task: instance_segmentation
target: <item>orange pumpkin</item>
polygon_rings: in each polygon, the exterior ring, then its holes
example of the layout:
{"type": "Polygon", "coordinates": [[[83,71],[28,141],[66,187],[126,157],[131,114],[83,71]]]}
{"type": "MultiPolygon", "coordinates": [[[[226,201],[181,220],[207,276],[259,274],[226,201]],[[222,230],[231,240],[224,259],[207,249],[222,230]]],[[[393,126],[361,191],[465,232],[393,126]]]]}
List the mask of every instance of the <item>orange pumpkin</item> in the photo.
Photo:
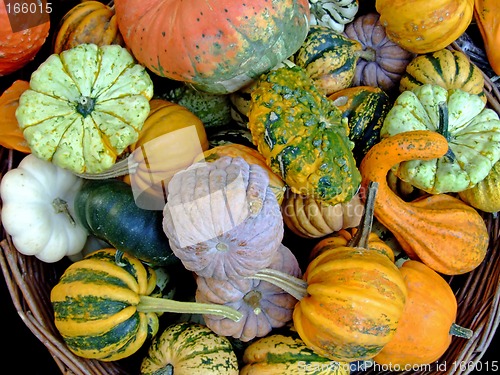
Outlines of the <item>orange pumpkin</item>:
{"type": "MultiPolygon", "coordinates": [[[[15,32],[12,30],[6,6],[4,1],[0,1],[0,76],[4,76],[14,72],[22,68],[34,58],[44,44],[49,32],[50,26],[50,21],[48,18],[46,22],[39,22],[38,25],[30,28],[24,28],[15,32]]],[[[32,17],[40,17],[39,21],[44,21],[44,15],[39,15],[31,14],[24,18],[29,18],[30,23],[36,21],[32,17]]]]}
{"type": "Polygon", "coordinates": [[[387,37],[408,51],[419,54],[437,51],[449,45],[465,32],[472,20],[474,0],[376,0],[375,7],[380,16],[380,22],[385,27],[387,37]]]}
{"type": "Polygon", "coordinates": [[[124,46],[124,42],[119,30],[114,10],[105,4],[98,1],[89,0],[79,3],[67,12],[60,22],[58,31],[55,37],[53,51],[58,54],[63,51],[85,43],[92,43],[99,46],[113,44],[118,44],[124,46]]]}
{"type": "Polygon", "coordinates": [[[298,301],[294,308],[293,323],[296,330],[308,347],[321,356],[340,362],[347,362],[374,358],[391,339],[394,335],[406,301],[406,287],[402,276],[395,264],[382,252],[369,250],[368,241],[373,215],[373,203],[376,188],[371,188],[366,201],[365,214],[359,229],[359,235],[346,246],[331,247],[312,260],[307,267],[303,280],[269,269],[262,270],[251,276],[280,286],[294,296],[298,301]]]}
{"type": "Polygon", "coordinates": [[[484,259],[489,241],[489,234],[483,219],[475,209],[458,199],[446,194],[426,195],[407,203],[392,191],[387,183],[386,176],[391,167],[403,161],[418,159],[427,160],[443,156],[448,150],[448,144],[445,138],[436,132],[422,130],[404,132],[384,139],[372,147],[362,161],[360,168],[362,176],[362,189],[365,189],[370,181],[377,181],[380,186],[375,205],[375,216],[381,224],[392,232],[410,258],[419,260],[438,272],[449,275],[463,274],[476,268],[484,259]]]}
{"type": "Polygon", "coordinates": [[[15,112],[19,104],[19,98],[22,93],[29,88],[29,82],[21,80],[16,80],[0,97],[0,145],[10,149],[12,149],[26,153],[31,153],[31,150],[28,145],[18,124],[15,114],[15,112]]]}
{"type": "Polygon", "coordinates": [[[450,286],[440,275],[424,264],[418,261],[410,260],[404,262],[400,268],[407,288],[408,294],[403,314],[398,324],[396,333],[392,339],[374,359],[377,363],[397,365],[403,367],[417,365],[429,364],[439,359],[450,346],[453,335],[465,338],[470,338],[473,332],[468,329],[462,328],[455,323],[457,312],[457,302],[454,294],[450,286]]]}
{"type": "Polygon", "coordinates": [[[500,75],[500,50],[498,46],[500,42],[500,2],[497,0],[474,0],[474,17],[482,38],[489,63],[497,75],[500,75]]]}

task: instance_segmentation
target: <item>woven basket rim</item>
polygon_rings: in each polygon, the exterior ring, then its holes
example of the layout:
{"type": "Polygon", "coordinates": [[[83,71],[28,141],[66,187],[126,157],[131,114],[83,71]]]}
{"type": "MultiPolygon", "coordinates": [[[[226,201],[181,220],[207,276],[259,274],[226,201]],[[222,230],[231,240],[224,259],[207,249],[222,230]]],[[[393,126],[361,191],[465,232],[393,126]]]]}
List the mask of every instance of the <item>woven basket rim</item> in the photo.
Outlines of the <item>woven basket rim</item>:
{"type": "MultiPolygon", "coordinates": [[[[9,235],[2,226],[0,240],[0,264],[12,302],[24,323],[33,334],[49,351],[62,373],[80,375],[126,375],[130,371],[120,362],[103,362],[78,357],[67,348],[54,325],[49,297],[51,287],[57,282],[58,274],[52,264],[43,263],[33,256],[24,256],[16,250],[9,235]]],[[[482,213],[490,234],[490,244],[486,258],[479,267],[467,274],[448,278],[457,298],[458,306],[457,324],[471,329],[475,332],[471,339],[467,340],[454,337],[450,346],[438,363],[468,363],[467,369],[448,365],[445,371],[435,366],[425,367],[418,371],[414,369],[396,373],[401,374],[468,374],[474,370],[474,364],[478,363],[491,343],[500,323],[500,218],[492,214],[482,213]]],[[[500,90],[483,71],[485,82],[485,90],[489,106],[500,115],[500,90]]],[[[0,179],[6,171],[13,168],[16,152],[0,147],[0,179]]],[[[393,374],[393,372],[373,368],[366,371],[352,371],[366,374],[393,374]]],[[[456,42],[448,47],[463,52],[456,42]]]]}

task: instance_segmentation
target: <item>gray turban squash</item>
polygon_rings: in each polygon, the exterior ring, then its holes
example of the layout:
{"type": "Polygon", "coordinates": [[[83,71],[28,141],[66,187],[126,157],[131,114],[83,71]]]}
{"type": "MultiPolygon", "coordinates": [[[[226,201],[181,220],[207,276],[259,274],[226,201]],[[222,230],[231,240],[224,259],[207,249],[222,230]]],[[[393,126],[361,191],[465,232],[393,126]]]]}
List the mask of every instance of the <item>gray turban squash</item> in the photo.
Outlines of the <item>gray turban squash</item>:
{"type": "Polygon", "coordinates": [[[163,227],[174,253],[182,262],[185,267],[201,276],[224,280],[230,277],[246,277],[270,264],[272,256],[280,244],[283,237],[284,226],[279,204],[273,192],[269,187],[269,178],[267,173],[261,166],[248,164],[243,158],[223,157],[211,163],[197,163],[174,175],[168,186],[169,194],[163,212],[163,227]]]}

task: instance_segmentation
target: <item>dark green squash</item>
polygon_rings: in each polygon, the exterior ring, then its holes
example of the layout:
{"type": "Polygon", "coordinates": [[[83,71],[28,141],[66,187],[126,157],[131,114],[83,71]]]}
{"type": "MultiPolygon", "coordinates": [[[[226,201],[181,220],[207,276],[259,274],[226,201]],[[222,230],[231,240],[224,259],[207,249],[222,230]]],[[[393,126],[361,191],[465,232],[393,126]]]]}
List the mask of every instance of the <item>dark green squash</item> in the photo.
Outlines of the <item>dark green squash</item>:
{"type": "Polygon", "coordinates": [[[86,180],[75,197],[74,207],[77,218],[88,230],[93,235],[107,242],[121,252],[127,253],[143,261],[156,266],[173,264],[180,261],[171,251],[167,237],[163,231],[162,226],[163,215],[162,211],[148,210],[143,209],[136,205],[131,186],[120,180],[114,179],[104,180],[86,180]]]}
{"type": "Polygon", "coordinates": [[[391,107],[391,101],[388,95],[381,89],[377,87],[367,86],[357,86],[344,89],[336,92],[328,97],[341,110],[343,118],[347,118],[349,129],[349,139],[354,142],[353,154],[359,166],[359,164],[364,156],[372,146],[380,141],[380,130],[386,115],[391,107]]]}

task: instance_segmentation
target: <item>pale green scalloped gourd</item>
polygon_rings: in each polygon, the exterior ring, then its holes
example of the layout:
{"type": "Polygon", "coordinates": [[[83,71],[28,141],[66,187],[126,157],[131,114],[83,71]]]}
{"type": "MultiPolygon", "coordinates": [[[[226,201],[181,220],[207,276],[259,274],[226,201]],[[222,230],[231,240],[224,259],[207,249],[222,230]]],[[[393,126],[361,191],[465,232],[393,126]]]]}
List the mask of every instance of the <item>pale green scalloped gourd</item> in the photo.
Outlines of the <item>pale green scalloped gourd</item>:
{"type": "Polygon", "coordinates": [[[150,110],[149,102],[153,94],[153,83],[144,67],[136,63],[131,54],[124,48],[118,45],[112,45],[99,47],[93,44],[83,44],[71,49],[52,55],[31,75],[30,88],[21,95],[16,117],[33,154],[42,159],[50,161],[59,166],[77,173],[96,173],[106,170],[114,164],[118,156],[131,144],[136,141],[150,110]]]}

